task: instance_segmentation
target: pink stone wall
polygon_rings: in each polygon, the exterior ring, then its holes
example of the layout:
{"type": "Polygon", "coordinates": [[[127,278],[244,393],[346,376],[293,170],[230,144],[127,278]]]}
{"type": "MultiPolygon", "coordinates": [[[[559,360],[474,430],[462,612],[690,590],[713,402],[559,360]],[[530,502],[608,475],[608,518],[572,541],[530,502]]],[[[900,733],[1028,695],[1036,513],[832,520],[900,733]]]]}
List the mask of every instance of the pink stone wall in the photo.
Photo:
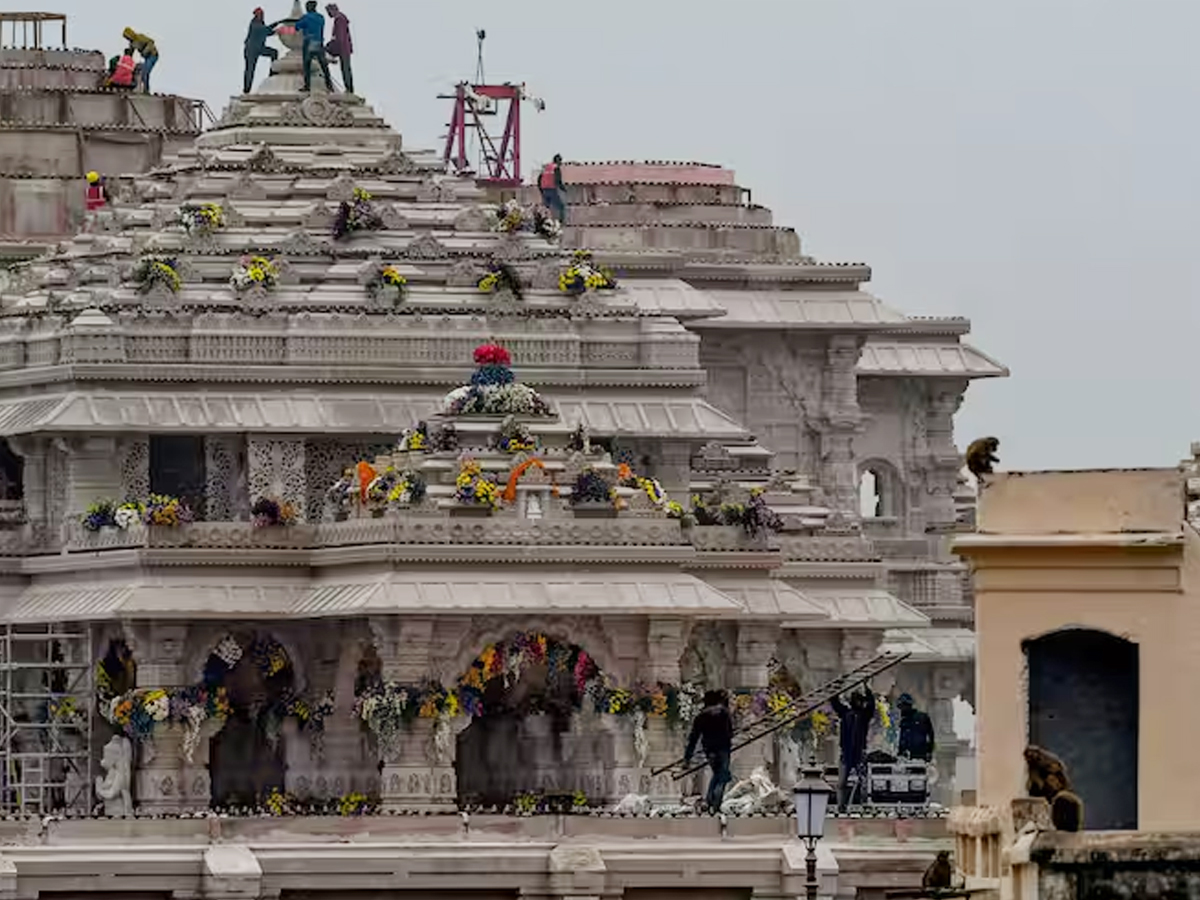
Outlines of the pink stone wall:
{"type": "Polygon", "coordinates": [[[568,162],[563,164],[563,181],[568,184],[643,183],[682,184],[698,184],[718,186],[735,186],[735,172],[716,165],[697,163],[645,162],[620,162],[574,163],[568,162]]]}

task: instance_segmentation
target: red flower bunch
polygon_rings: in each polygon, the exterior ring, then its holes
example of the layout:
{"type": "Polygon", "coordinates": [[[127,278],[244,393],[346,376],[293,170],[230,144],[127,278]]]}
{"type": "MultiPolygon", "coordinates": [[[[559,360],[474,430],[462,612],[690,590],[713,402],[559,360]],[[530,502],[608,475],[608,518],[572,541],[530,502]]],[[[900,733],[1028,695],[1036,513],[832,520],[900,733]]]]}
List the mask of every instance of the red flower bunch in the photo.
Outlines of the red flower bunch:
{"type": "Polygon", "coordinates": [[[509,352],[502,346],[495,344],[484,344],[477,347],[474,352],[474,364],[481,366],[490,365],[507,367],[511,365],[511,358],[509,352]]]}

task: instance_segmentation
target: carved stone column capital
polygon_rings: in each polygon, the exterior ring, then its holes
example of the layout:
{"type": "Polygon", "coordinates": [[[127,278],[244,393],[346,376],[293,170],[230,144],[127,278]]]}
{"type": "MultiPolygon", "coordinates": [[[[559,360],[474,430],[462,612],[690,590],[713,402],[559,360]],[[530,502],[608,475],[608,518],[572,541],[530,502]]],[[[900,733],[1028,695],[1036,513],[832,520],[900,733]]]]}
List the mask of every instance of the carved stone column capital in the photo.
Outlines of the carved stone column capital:
{"type": "Polygon", "coordinates": [[[647,627],[648,656],[645,661],[644,671],[645,679],[649,683],[678,684],[681,678],[680,671],[680,660],[691,630],[691,622],[681,618],[654,617],[648,620],[647,627]]]}

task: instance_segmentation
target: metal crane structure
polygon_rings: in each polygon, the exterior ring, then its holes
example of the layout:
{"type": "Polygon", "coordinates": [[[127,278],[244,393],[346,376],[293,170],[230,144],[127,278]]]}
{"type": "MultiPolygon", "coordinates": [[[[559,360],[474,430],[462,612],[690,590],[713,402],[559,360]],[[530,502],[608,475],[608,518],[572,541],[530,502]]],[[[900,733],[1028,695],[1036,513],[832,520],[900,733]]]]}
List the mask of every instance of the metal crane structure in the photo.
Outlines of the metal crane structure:
{"type": "Polygon", "coordinates": [[[483,62],[483,46],[487,32],[481,29],[476,32],[478,50],[475,83],[461,82],[455,86],[455,93],[439,95],[439,99],[454,100],[453,112],[448,127],[443,156],[444,163],[457,174],[474,174],[481,185],[512,189],[521,185],[521,104],[526,101],[533,103],[538,111],[544,110],[544,102],[528,95],[524,84],[491,85],[486,83],[483,62]],[[503,113],[505,124],[498,141],[488,130],[486,119],[499,117],[503,113]],[[478,156],[473,164],[470,145],[473,139],[478,156]]]}

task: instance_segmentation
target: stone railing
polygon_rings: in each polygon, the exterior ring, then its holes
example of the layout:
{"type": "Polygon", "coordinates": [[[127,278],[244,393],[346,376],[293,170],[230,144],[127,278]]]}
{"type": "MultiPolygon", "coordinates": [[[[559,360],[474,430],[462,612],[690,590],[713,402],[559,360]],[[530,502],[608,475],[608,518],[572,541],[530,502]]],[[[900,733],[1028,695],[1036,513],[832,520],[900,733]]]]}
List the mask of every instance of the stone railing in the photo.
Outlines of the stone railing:
{"type": "Polygon", "coordinates": [[[947,823],[947,829],[955,841],[954,859],[957,866],[966,877],[968,886],[983,889],[998,889],[1002,871],[1003,850],[1013,834],[1012,817],[1010,810],[1002,807],[977,806],[952,808],[947,823]]]}
{"type": "Polygon", "coordinates": [[[90,552],[137,548],[168,549],[217,549],[302,550],[386,544],[397,545],[633,546],[660,547],[687,546],[678,520],[641,518],[529,520],[511,516],[457,519],[445,514],[433,513],[390,517],[355,519],[339,522],[259,528],[248,522],[200,522],[176,527],[136,526],[127,530],[108,528],[93,533],[74,523],[66,528],[65,549],[69,552],[90,552]]]}

